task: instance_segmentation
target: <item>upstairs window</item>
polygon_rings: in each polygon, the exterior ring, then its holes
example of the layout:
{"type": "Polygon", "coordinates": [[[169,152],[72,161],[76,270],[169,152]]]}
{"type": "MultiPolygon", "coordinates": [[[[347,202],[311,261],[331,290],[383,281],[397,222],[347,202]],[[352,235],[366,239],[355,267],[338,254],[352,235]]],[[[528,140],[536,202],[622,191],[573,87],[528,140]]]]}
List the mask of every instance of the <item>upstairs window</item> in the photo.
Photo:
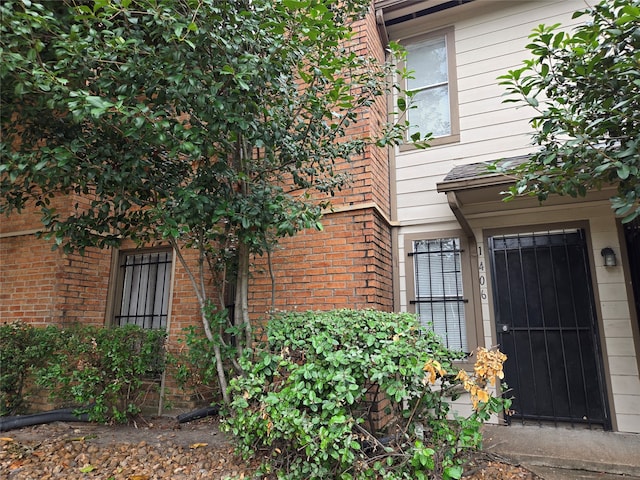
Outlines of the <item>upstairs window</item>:
{"type": "Polygon", "coordinates": [[[460,240],[456,238],[442,238],[438,239],[420,240],[413,241],[413,252],[409,255],[413,256],[415,294],[413,303],[422,324],[439,335],[447,346],[454,350],[469,352],[465,313],[465,300],[463,296],[463,282],[461,266],[461,253],[460,240]]]}
{"type": "Polygon", "coordinates": [[[167,249],[160,251],[138,251],[121,253],[119,265],[114,316],[115,324],[121,326],[132,324],[143,328],[156,329],[166,329],[169,309],[169,298],[171,281],[172,251],[167,249]]]}
{"type": "Polygon", "coordinates": [[[405,86],[406,91],[413,92],[412,104],[415,108],[409,109],[407,115],[411,125],[408,132],[409,137],[419,131],[423,136],[429,132],[433,134],[431,144],[459,141],[458,113],[455,64],[455,55],[453,37],[453,29],[447,29],[436,33],[419,37],[403,43],[407,51],[406,66],[413,78],[407,79],[405,86]]]}

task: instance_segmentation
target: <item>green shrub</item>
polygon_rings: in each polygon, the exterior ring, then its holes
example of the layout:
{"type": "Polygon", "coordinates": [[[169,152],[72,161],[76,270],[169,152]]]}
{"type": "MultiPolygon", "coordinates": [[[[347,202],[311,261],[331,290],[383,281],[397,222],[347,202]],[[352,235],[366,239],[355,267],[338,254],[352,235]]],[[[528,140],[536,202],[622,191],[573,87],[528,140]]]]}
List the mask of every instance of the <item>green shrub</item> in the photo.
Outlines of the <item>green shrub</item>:
{"type": "Polygon", "coordinates": [[[111,328],[88,326],[75,326],[67,329],[60,330],[55,352],[44,367],[37,371],[37,383],[49,390],[51,397],[56,400],[83,406],[80,411],[89,413],[89,418],[94,421],[105,422],[111,421],[124,422],[139,413],[149,385],[145,380],[156,378],[164,367],[164,339],[166,335],[164,331],[142,329],[134,326],[111,328]]]}
{"type": "Polygon", "coordinates": [[[245,375],[232,380],[229,387],[234,397],[222,427],[234,434],[239,450],[246,458],[265,448],[273,453],[271,462],[263,467],[267,470],[275,469],[280,479],[387,478],[392,479],[461,478],[464,450],[478,446],[480,440],[479,427],[492,410],[501,410],[504,401],[491,397],[477,403],[478,410],[467,419],[449,420],[450,402],[467,386],[476,386],[475,395],[487,391],[473,382],[473,378],[460,378],[453,362],[462,355],[448,350],[433,333],[422,331],[414,315],[371,311],[340,310],[328,312],[286,313],[275,316],[267,325],[267,342],[244,360],[245,375]],[[383,442],[369,417],[372,405],[388,399],[388,422],[383,442]]]}
{"type": "Polygon", "coordinates": [[[181,388],[191,392],[202,400],[209,400],[220,397],[218,385],[218,379],[214,349],[214,344],[206,338],[199,328],[191,326],[184,329],[184,338],[180,340],[184,345],[184,349],[170,356],[170,361],[174,369],[176,381],[181,388]]]}
{"type": "Polygon", "coordinates": [[[13,415],[24,412],[27,406],[26,399],[29,393],[24,390],[30,378],[34,367],[41,366],[52,353],[54,348],[53,340],[57,332],[55,327],[38,328],[21,322],[0,325],[0,416],[13,415]]]}

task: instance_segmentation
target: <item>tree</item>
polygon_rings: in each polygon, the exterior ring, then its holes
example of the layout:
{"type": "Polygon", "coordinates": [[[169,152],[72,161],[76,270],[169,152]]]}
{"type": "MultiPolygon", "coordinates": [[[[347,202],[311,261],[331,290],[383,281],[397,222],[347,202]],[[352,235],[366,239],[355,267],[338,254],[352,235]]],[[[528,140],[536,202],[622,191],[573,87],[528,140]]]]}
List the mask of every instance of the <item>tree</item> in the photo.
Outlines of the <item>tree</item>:
{"type": "Polygon", "coordinates": [[[354,31],[349,26],[363,17],[371,3],[367,0],[238,0],[230,2],[211,0],[24,0],[4,2],[1,8],[2,142],[0,146],[0,211],[11,213],[35,206],[40,209],[46,234],[67,252],[119,245],[124,237],[142,244],[161,241],[170,243],[190,277],[199,302],[206,336],[214,343],[221,391],[227,401],[223,335],[228,325],[211,320],[223,318],[221,305],[211,299],[204,279],[210,269],[222,290],[229,268],[237,278],[236,313],[233,323],[239,354],[252,343],[252,334],[247,305],[250,256],[268,254],[278,239],[306,228],[320,228],[321,212],[335,192],[348,184],[348,175],[335,167],[374,146],[401,141],[406,125],[398,121],[371,135],[355,135],[349,130],[376,101],[382,101],[392,86],[387,81],[396,68],[348,47],[354,31]],[[52,208],[55,195],[80,195],[82,199],[69,214],[52,208]],[[199,256],[197,268],[191,269],[182,252],[195,248],[199,256]]]}
{"type": "Polygon", "coordinates": [[[526,103],[539,112],[530,122],[536,131],[532,139],[542,148],[532,155],[529,162],[510,170],[518,179],[510,192],[511,197],[522,194],[532,194],[543,200],[553,193],[575,197],[586,195],[587,191],[609,185],[617,185],[617,194],[610,199],[616,215],[622,216],[625,223],[640,215],[640,31],[640,0],[606,0],[593,7],[574,13],[573,18],[590,17],[570,33],[558,30],[559,24],[549,26],[541,25],[534,30],[526,47],[533,55],[533,59],[525,61],[522,67],[508,72],[501,79],[511,97],[505,101],[526,103]]]}

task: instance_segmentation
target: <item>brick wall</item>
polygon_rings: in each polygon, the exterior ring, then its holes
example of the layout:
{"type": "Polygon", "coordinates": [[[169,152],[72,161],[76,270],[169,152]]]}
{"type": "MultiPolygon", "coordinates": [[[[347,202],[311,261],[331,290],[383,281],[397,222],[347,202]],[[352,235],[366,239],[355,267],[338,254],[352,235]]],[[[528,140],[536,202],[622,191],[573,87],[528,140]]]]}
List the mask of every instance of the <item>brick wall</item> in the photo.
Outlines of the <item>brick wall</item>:
{"type": "MultiPolygon", "coordinates": [[[[322,221],[325,230],[320,232],[313,230],[305,231],[292,238],[284,239],[272,255],[273,268],[276,279],[276,309],[291,309],[374,308],[388,311],[393,310],[391,245],[391,228],[387,221],[391,211],[388,153],[386,149],[370,147],[365,154],[338,165],[336,169],[350,172],[353,182],[330,199],[336,213],[327,213],[322,221]]],[[[262,318],[270,308],[271,283],[265,258],[257,258],[250,287],[250,309],[254,319],[262,318]]],[[[378,35],[373,9],[366,18],[353,26],[356,34],[349,45],[353,50],[376,57],[380,61],[384,61],[385,52],[378,35]]],[[[387,119],[386,98],[380,98],[374,105],[359,112],[359,121],[348,131],[349,135],[370,137],[380,132],[387,119]]]]}
{"type": "Polygon", "coordinates": [[[105,315],[110,276],[111,249],[100,250],[95,248],[87,248],[84,255],[76,254],[62,256],[60,270],[58,274],[58,308],[61,313],[60,323],[80,323],[91,324],[100,326],[105,324],[105,315]]]}
{"type": "MultiPolygon", "coordinates": [[[[386,220],[390,212],[390,189],[387,150],[372,147],[359,157],[339,165],[337,169],[348,170],[354,179],[352,184],[331,199],[336,211],[325,214],[323,231],[304,231],[294,238],[284,239],[273,255],[273,265],[276,278],[276,309],[293,309],[374,308],[388,311],[393,310],[391,248],[391,228],[386,220]]],[[[39,216],[27,213],[0,221],[0,321],[22,320],[39,324],[74,321],[101,325],[106,321],[112,250],[87,249],[85,256],[64,254],[51,251],[50,244],[28,232],[39,227],[39,216]]],[[[170,325],[170,349],[180,349],[175,340],[186,326],[201,323],[198,303],[185,270],[174,257],[175,267],[170,325]]],[[[256,259],[250,287],[250,311],[254,319],[262,318],[270,307],[271,285],[264,257],[256,259]]],[[[351,45],[352,49],[384,59],[384,50],[379,40],[373,10],[366,19],[355,25],[356,34],[351,45]]],[[[348,131],[349,135],[369,137],[376,134],[386,121],[386,99],[380,98],[375,104],[359,113],[359,122],[348,131]]],[[[79,199],[63,198],[54,199],[61,211],[67,210],[79,199]]],[[[185,252],[189,264],[196,265],[195,251],[185,252]]],[[[212,290],[216,287],[207,279],[212,290]]]]}
{"type": "Polygon", "coordinates": [[[50,245],[42,240],[36,239],[34,234],[0,238],[0,323],[18,320],[43,325],[55,322],[60,316],[60,312],[57,308],[57,281],[60,271],[60,253],[51,251],[50,245]]]}
{"type": "MultiPolygon", "coordinates": [[[[64,254],[61,249],[52,251],[53,241],[36,237],[35,231],[42,228],[39,212],[31,211],[2,218],[0,233],[0,321],[20,320],[39,325],[55,323],[86,323],[100,325],[104,324],[111,255],[110,250],[86,249],[84,256],[77,254],[64,254]]],[[[77,199],[73,197],[56,197],[51,205],[63,215],[67,214],[77,199]]]]}
{"type": "Polygon", "coordinates": [[[52,251],[51,246],[52,242],[37,238],[34,233],[0,238],[0,321],[21,320],[25,322],[41,325],[56,323],[72,323],[76,322],[100,325],[104,323],[109,276],[110,250],[87,249],[84,257],[78,254],[66,255],[59,250],[52,251]]]}
{"type": "MultiPolygon", "coordinates": [[[[389,311],[393,309],[391,281],[391,257],[390,230],[383,219],[373,207],[327,215],[323,220],[324,231],[309,230],[282,242],[272,254],[273,271],[276,279],[276,309],[287,310],[325,310],[337,308],[373,308],[389,311]]],[[[250,305],[253,318],[260,319],[270,308],[271,282],[265,257],[257,259],[250,287],[250,305]]]]}

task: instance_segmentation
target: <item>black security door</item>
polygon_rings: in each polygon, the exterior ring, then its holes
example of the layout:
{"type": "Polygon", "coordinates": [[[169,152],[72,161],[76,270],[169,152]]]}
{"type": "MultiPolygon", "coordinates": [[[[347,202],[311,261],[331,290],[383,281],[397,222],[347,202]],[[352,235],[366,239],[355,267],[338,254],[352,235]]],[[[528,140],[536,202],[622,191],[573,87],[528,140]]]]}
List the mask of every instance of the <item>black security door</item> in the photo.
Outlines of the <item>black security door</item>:
{"type": "Polygon", "coordinates": [[[640,217],[637,217],[635,220],[624,225],[624,229],[632,284],[636,310],[636,315],[640,323],[640,217]]]}
{"type": "Polygon", "coordinates": [[[505,378],[513,397],[513,418],[527,420],[597,424],[609,430],[610,424],[603,379],[595,310],[584,230],[567,231],[493,237],[489,239],[492,265],[493,293],[499,347],[509,356],[505,366],[505,378]]]}

